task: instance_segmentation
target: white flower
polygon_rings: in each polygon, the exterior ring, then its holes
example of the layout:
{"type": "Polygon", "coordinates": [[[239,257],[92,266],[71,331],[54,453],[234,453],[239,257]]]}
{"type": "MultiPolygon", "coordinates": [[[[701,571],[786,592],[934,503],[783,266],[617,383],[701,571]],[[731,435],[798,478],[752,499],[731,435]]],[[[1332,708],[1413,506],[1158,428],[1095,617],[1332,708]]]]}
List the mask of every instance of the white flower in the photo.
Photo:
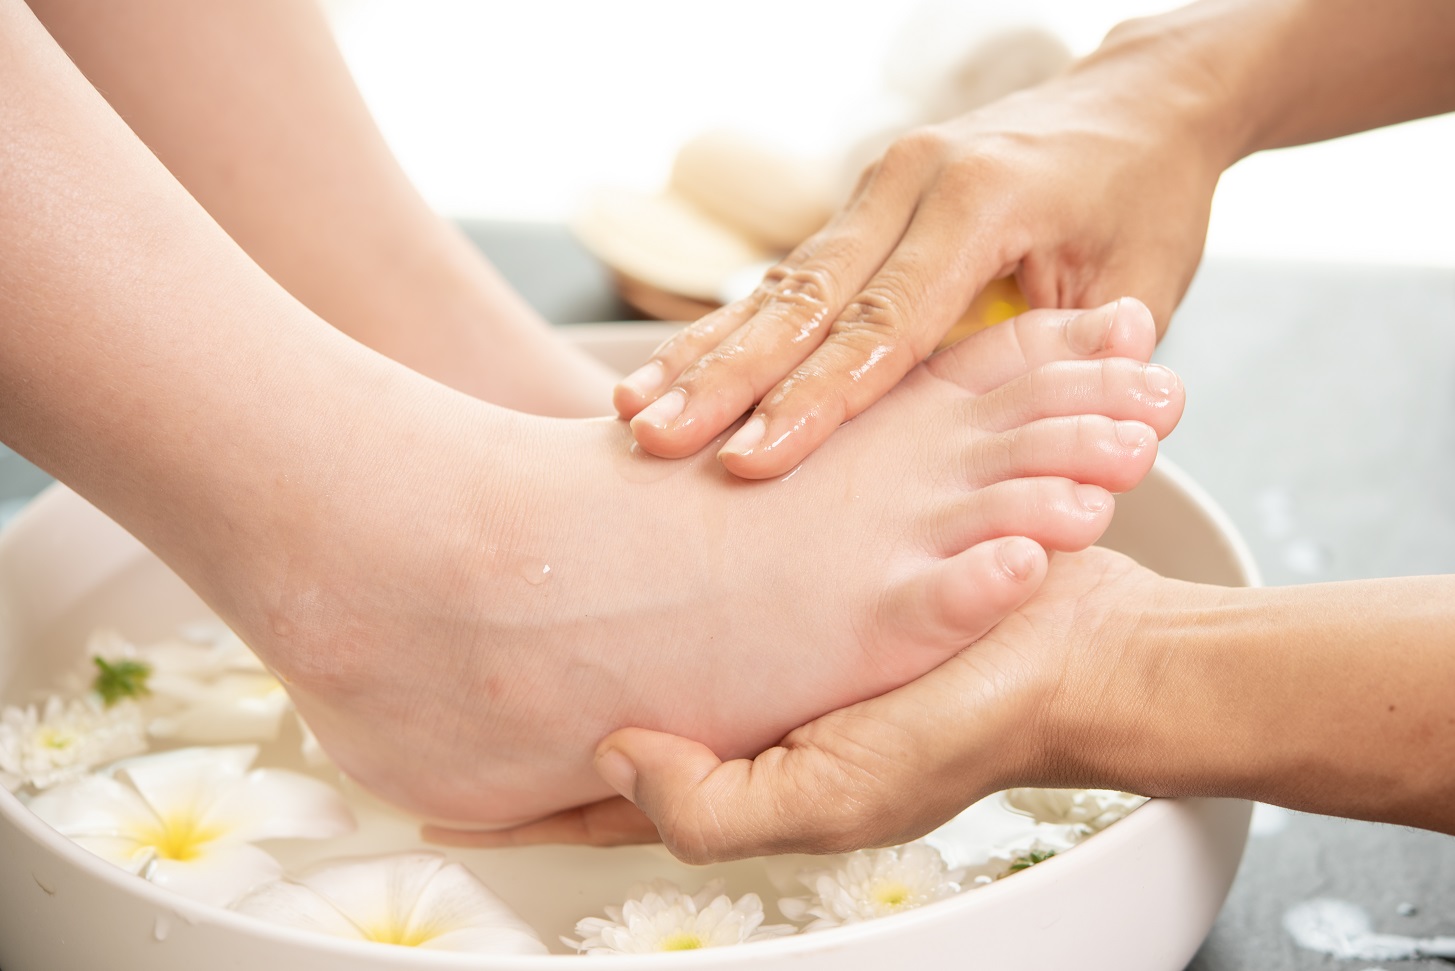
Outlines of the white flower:
{"type": "Polygon", "coordinates": [[[832,868],[803,870],[798,876],[798,880],[814,892],[812,896],[782,898],[777,905],[785,916],[796,921],[811,917],[816,918],[804,929],[814,931],[884,916],[917,907],[959,893],[964,869],[948,869],[939,851],[925,843],[919,841],[896,847],[856,851],[832,868]]]}
{"type": "Polygon", "coordinates": [[[126,701],[108,708],[92,697],[66,702],[52,695],[40,709],[33,705],[23,708],[8,706],[0,712],[0,785],[13,791],[27,784],[41,790],[81,775],[100,764],[144,751],[146,747],[141,715],[136,705],[126,701]]]}
{"type": "Polygon", "coordinates": [[[292,706],[284,688],[240,639],[223,625],[195,625],[184,631],[184,637],[137,648],[113,631],[97,631],[90,637],[87,654],[110,661],[133,660],[142,662],[152,670],[146,681],[148,694],[141,702],[149,719],[148,730],[153,736],[179,742],[211,744],[274,740],[278,736],[282,717],[292,706]]]}
{"type": "Polygon", "coordinates": [[[30,810],[89,851],[157,884],[210,903],[226,905],[257,884],[278,878],[283,870],[275,859],[252,842],[278,838],[329,838],[350,833],[356,824],[336,791],[316,780],[283,770],[249,769],[258,752],[255,746],[182,749],[125,760],[107,771],[56,787],[30,800],[30,810]]]}
{"type": "Polygon", "coordinates": [[[735,903],[722,893],[723,880],[713,880],[691,897],[669,881],[659,880],[632,889],[631,898],[619,907],[606,906],[606,918],[589,917],[577,922],[575,930],[580,939],[561,938],[565,944],[590,954],[621,954],[675,951],[724,946],[774,938],[794,933],[789,925],[762,925],[765,916],[759,896],[749,892],[735,903]]]}
{"type": "Polygon", "coordinates": [[[1036,837],[1028,843],[997,848],[990,852],[985,869],[988,873],[983,873],[976,878],[977,885],[1001,879],[1050,859],[1073,844],[1048,842],[1036,837]]]}
{"type": "Polygon", "coordinates": [[[1100,831],[1129,813],[1147,801],[1146,797],[1112,790],[1019,788],[1006,791],[1003,795],[1007,807],[1013,811],[1030,817],[1043,824],[1073,827],[1081,838],[1100,831]]]}
{"type": "Polygon", "coordinates": [[[547,950],[537,935],[464,866],[429,852],[406,852],[387,856],[333,861],[317,865],[295,879],[278,881],[256,888],[234,904],[234,909],[267,921],[345,938],[429,949],[500,954],[545,954],[547,950]]]}

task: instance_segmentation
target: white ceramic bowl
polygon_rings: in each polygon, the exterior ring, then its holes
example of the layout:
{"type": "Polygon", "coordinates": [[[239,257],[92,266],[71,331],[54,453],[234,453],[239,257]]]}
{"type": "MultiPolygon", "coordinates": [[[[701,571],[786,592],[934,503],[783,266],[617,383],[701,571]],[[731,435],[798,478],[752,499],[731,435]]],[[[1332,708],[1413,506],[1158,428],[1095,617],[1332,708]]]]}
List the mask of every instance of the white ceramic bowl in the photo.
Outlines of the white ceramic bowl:
{"type": "MultiPolygon", "coordinates": [[[[901,915],[830,931],[733,948],[616,959],[612,967],[701,968],[745,965],[812,971],[972,964],[983,968],[1172,971],[1184,967],[1210,928],[1236,872],[1246,836],[1250,804],[1223,800],[1154,800],[1073,850],[1009,879],[901,915]]],[[[0,789],[0,967],[7,971],[140,971],[481,968],[563,971],[577,956],[489,958],[348,942],[273,926],[174,895],[91,856],[35,818],[13,795],[0,789]]],[[[42,687],[79,663],[86,635],[97,626],[115,627],[135,640],[158,639],[207,614],[199,600],[139,543],[79,497],[59,486],[36,499],[0,537],[0,698],[42,687]]],[[[456,853],[543,933],[570,933],[572,922],[622,898],[623,888],[638,879],[664,875],[694,892],[704,877],[653,847],[602,849],[550,847],[456,853]]],[[[1225,516],[1182,472],[1161,460],[1143,485],[1123,498],[1105,543],[1172,577],[1229,585],[1257,583],[1253,560],[1225,516]]],[[[655,325],[613,325],[578,329],[581,342],[618,368],[640,361],[666,331],[655,325]]],[[[381,811],[362,819],[357,852],[411,846],[414,831],[408,822],[381,811]]],[[[772,900],[762,867],[750,861],[718,868],[735,896],[751,889],[772,900]]],[[[285,848],[276,853],[289,866],[302,861],[285,848]]]]}

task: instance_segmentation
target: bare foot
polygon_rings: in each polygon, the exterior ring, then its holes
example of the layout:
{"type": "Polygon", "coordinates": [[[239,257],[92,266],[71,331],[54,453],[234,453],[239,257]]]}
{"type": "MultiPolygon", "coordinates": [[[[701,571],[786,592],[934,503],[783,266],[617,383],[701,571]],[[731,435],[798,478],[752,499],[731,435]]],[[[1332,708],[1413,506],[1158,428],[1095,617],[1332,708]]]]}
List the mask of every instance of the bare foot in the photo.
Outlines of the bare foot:
{"type": "Polygon", "coordinates": [[[727,474],[708,452],[679,462],[656,459],[632,448],[629,428],[618,420],[564,421],[510,414],[417,381],[380,394],[379,409],[341,429],[325,482],[279,484],[290,496],[273,522],[288,554],[270,560],[271,580],[237,587],[275,591],[268,603],[229,602],[227,590],[206,591],[285,680],[321,741],[346,772],[391,802],[432,819],[477,826],[507,825],[611,794],[591,765],[595,743],[623,725],[660,729],[703,741],[722,757],[753,754],[812,717],[908,682],[953,655],[1024,601],[1045,574],[1043,551],[1081,549],[1098,539],[1113,514],[1112,494],[1139,482],[1182,410],[1183,388],[1169,371],[1115,355],[1146,357],[1153,345],[1153,322],[1137,303],[1080,314],[1044,311],[987,331],[925,363],[883,401],[841,430],[806,463],[781,479],[751,482],[727,474]],[[348,442],[356,429],[368,429],[368,442],[348,442]]]}

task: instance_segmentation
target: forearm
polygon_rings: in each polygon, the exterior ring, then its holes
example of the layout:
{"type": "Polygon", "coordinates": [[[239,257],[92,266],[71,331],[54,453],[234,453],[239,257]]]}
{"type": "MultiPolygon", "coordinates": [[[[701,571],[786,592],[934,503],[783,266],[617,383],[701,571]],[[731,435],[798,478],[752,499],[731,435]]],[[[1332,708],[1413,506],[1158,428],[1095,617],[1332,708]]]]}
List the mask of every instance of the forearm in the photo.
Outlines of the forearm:
{"type": "Polygon", "coordinates": [[[32,5],[51,32],[144,142],[248,254],[307,307],[356,339],[444,383],[511,407],[546,413],[597,413],[605,409],[606,372],[556,341],[543,321],[519,298],[455,227],[431,211],[402,171],[369,116],[317,7],[283,0],[200,4],[178,0],[99,5],[71,0],[35,0],[32,5]],[[567,380],[538,381],[522,360],[556,361],[567,380]],[[583,388],[578,397],[559,390],[573,379],[583,388]]]}
{"type": "Polygon", "coordinates": [[[1228,164],[1256,151],[1316,141],[1455,109],[1455,6],[1445,0],[1405,0],[1376,4],[1352,0],[1206,0],[1166,14],[1129,22],[1113,29],[1100,49],[1076,67],[1073,73],[1098,76],[1111,72],[1128,79],[1127,95],[1179,102],[1196,117],[1208,137],[1208,145],[1228,164]]]}
{"type": "Polygon", "coordinates": [[[1123,780],[1129,788],[1159,795],[1195,794],[1245,797],[1310,811],[1412,825],[1455,833],[1455,710],[1448,699],[1455,682],[1455,576],[1353,582],[1272,589],[1225,590],[1176,584],[1160,605],[1136,620],[1128,657],[1136,657],[1135,698],[1125,710],[1135,712],[1136,730],[1114,732],[1113,759],[1130,772],[1123,780]]]}
{"type": "Polygon", "coordinates": [[[273,513],[290,508],[305,489],[327,490],[344,458],[344,429],[371,408],[400,398],[401,380],[413,377],[326,326],[256,268],[142,146],[53,44],[22,3],[0,0],[0,173],[0,438],[81,492],[167,558],[191,581],[224,574],[223,563],[201,560],[225,552],[228,562],[267,561],[267,547],[288,529],[273,513]]]}

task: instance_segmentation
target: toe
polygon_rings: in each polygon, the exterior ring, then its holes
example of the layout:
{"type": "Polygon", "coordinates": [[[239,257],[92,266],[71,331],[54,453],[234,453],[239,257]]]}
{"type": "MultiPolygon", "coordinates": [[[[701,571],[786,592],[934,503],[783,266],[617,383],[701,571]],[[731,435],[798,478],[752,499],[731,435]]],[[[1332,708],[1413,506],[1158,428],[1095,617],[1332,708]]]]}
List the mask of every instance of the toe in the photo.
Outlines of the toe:
{"type": "Polygon", "coordinates": [[[1044,365],[1005,385],[969,402],[967,406],[971,425],[984,430],[1005,431],[1043,418],[1095,414],[1118,420],[1139,421],[1152,427],[1160,439],[1170,433],[1182,415],[1186,395],[1180,378],[1167,367],[1120,358],[1095,361],[1060,362],[1044,365]]]}
{"type": "Polygon", "coordinates": [[[1007,537],[984,542],[938,562],[901,583],[885,601],[885,629],[907,632],[906,643],[899,643],[884,659],[886,681],[895,684],[920,676],[989,631],[997,623],[1031,597],[1046,576],[1047,556],[1037,543],[1022,537],[1007,537]]]}
{"type": "Polygon", "coordinates": [[[1015,478],[984,487],[946,505],[935,518],[935,551],[947,555],[999,537],[1024,535],[1048,550],[1077,551],[1095,543],[1109,526],[1114,510],[1113,494],[1100,486],[1057,477],[1015,478]]]}
{"type": "Polygon", "coordinates": [[[1099,414],[1044,419],[976,440],[964,450],[965,483],[975,489],[1006,480],[1029,477],[1056,476],[1096,485],[1113,492],[1124,492],[1136,486],[1149,471],[1157,453],[1157,433],[1153,427],[1136,420],[1117,421],[1099,414]]]}

